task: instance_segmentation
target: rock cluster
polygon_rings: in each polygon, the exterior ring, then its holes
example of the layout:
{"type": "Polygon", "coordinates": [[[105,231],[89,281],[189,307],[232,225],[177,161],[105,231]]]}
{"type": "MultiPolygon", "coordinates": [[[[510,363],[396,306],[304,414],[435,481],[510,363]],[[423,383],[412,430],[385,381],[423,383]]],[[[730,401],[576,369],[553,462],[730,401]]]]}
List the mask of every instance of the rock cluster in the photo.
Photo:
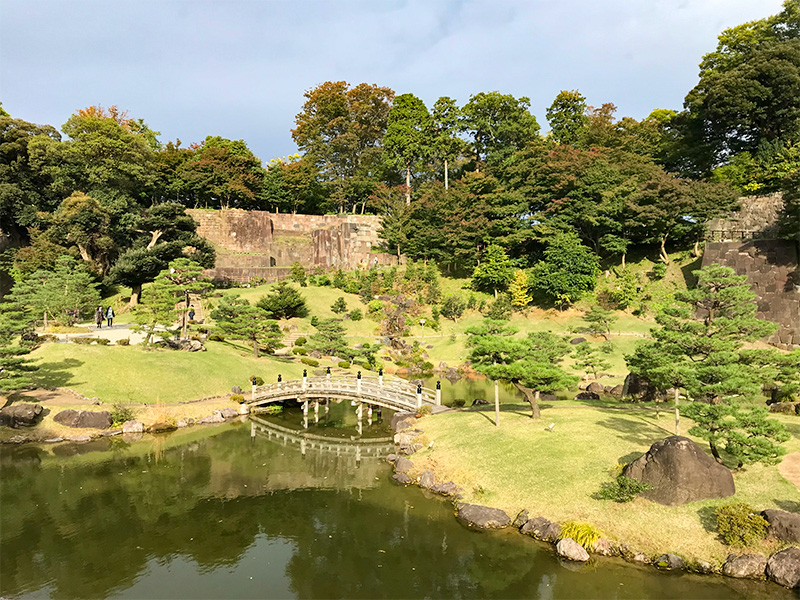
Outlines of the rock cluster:
{"type": "Polygon", "coordinates": [[[68,409],[58,413],[54,417],[54,421],[65,426],[73,428],[88,428],[105,429],[113,425],[109,411],[96,412],[79,410],[68,409]]]}
{"type": "Polygon", "coordinates": [[[14,428],[34,426],[40,419],[44,408],[39,404],[26,404],[14,404],[0,409],[0,425],[7,426],[14,428]]]}

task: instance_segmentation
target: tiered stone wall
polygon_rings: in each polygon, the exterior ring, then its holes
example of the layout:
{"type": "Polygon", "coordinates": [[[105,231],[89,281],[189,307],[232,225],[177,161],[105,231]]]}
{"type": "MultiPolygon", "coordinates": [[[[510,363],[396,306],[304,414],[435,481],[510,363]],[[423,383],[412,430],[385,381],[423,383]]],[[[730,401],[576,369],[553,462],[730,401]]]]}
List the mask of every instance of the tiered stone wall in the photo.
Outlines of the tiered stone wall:
{"type": "Polygon", "coordinates": [[[770,195],[741,197],[739,201],[740,210],[725,218],[719,218],[710,220],[707,225],[707,236],[710,241],[730,241],[752,239],[775,239],[779,237],[779,218],[784,209],[783,194],[779,192],[770,195]]]}
{"type": "Polygon", "coordinates": [[[306,267],[339,268],[354,268],[359,266],[398,264],[397,256],[375,251],[379,243],[380,218],[372,215],[299,215],[272,213],[261,211],[225,210],[218,211],[194,209],[186,211],[198,222],[198,233],[214,244],[218,253],[216,267],[206,273],[211,277],[220,280],[247,282],[256,276],[270,281],[286,278],[289,267],[296,261],[306,267]]]}
{"type": "Polygon", "coordinates": [[[718,264],[733,268],[738,275],[747,275],[753,291],[758,297],[758,317],[780,323],[780,330],[767,340],[780,348],[789,349],[800,346],[800,289],[798,277],[798,252],[795,242],[786,240],[756,240],[740,242],[707,242],[702,262],[703,266],[718,264]]]}

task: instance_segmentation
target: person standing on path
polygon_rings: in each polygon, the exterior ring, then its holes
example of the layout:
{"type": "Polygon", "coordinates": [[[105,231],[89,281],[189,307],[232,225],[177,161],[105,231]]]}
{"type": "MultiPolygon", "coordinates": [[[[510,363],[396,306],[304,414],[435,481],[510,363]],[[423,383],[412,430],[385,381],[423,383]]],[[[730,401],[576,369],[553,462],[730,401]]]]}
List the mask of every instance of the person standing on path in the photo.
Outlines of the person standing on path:
{"type": "Polygon", "coordinates": [[[193,305],[191,305],[189,310],[188,312],[188,316],[190,321],[193,321],[196,313],[195,312],[193,305]]]}
{"type": "Polygon", "coordinates": [[[106,312],[107,323],[108,327],[112,327],[113,325],[113,319],[115,315],[114,311],[112,306],[109,306],[106,312]]]}
{"type": "Polygon", "coordinates": [[[102,326],[102,323],[104,316],[103,306],[98,306],[95,313],[95,318],[96,326],[99,330],[102,326]]]}

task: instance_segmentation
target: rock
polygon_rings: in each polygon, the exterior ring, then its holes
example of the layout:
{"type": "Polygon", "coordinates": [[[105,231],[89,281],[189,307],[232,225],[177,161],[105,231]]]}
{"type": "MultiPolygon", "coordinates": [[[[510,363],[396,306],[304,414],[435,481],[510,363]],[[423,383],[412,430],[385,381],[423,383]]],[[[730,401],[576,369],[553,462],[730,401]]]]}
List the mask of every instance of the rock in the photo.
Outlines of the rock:
{"type": "Polygon", "coordinates": [[[552,402],[557,401],[560,399],[555,394],[549,393],[544,393],[540,394],[540,402],[552,402]]]}
{"type": "Polygon", "coordinates": [[[238,409],[237,414],[242,415],[246,415],[250,413],[250,407],[247,403],[243,403],[241,404],[240,404],[238,409]]]}
{"type": "Polygon", "coordinates": [[[523,509],[515,518],[512,524],[516,529],[519,529],[527,523],[529,519],[529,513],[527,509],[523,509]]]}
{"type": "Polygon", "coordinates": [[[446,373],[444,376],[450,383],[454,383],[460,380],[462,376],[457,369],[450,367],[452,368],[448,368],[446,373]]]}
{"type": "Polygon", "coordinates": [[[526,522],[520,530],[524,534],[529,535],[541,541],[554,542],[559,539],[561,531],[561,526],[548,520],[543,517],[537,517],[526,522]]]}
{"type": "Polygon", "coordinates": [[[631,555],[630,562],[643,565],[649,563],[649,559],[648,559],[647,555],[641,552],[636,552],[631,555]]]}
{"type": "Polygon", "coordinates": [[[197,421],[198,424],[215,424],[224,422],[225,420],[217,410],[212,415],[202,418],[197,421]]]}
{"type": "Polygon", "coordinates": [[[401,450],[404,454],[409,455],[414,454],[423,448],[423,445],[418,443],[413,444],[402,448],[401,450]]]}
{"type": "Polygon", "coordinates": [[[122,423],[122,430],[123,434],[134,433],[140,433],[144,432],[144,427],[143,423],[137,420],[130,420],[122,423]]]}
{"type": "Polygon", "coordinates": [[[392,476],[392,480],[399,484],[406,485],[410,484],[412,481],[409,475],[402,473],[396,473],[392,476]]]}
{"type": "Polygon", "coordinates": [[[409,383],[415,387],[418,386],[424,386],[424,381],[421,379],[414,379],[409,381],[409,383]]]}
{"type": "Polygon", "coordinates": [[[570,340],[570,344],[575,345],[577,345],[586,342],[586,338],[582,337],[577,337],[570,340]]]}
{"type": "Polygon", "coordinates": [[[729,497],[735,493],[734,483],[731,471],[706,454],[700,446],[690,439],[680,436],[671,436],[653,444],[646,454],[627,465],[623,471],[623,475],[651,484],[654,488],[641,494],[641,496],[664,505],[678,505],[699,500],[729,497]]]}
{"type": "Polygon", "coordinates": [[[239,386],[233,386],[231,390],[231,393],[234,394],[243,394],[243,391],[241,387],[239,386]]]}
{"type": "Polygon", "coordinates": [[[44,408],[39,404],[29,404],[16,404],[0,409],[0,425],[8,426],[13,428],[34,426],[41,417],[44,408]]]}
{"type": "Polygon", "coordinates": [[[488,405],[489,403],[488,401],[484,399],[478,398],[479,399],[474,399],[472,403],[472,406],[484,405],[488,405]]]}
{"type": "Polygon", "coordinates": [[[445,496],[453,496],[457,494],[458,488],[455,483],[451,481],[449,482],[436,484],[430,488],[432,492],[445,496]]]}
{"type": "Polygon", "coordinates": [[[91,404],[94,405],[100,405],[101,403],[98,397],[93,397],[91,400],[91,404]]]}
{"type": "Polygon", "coordinates": [[[395,472],[400,473],[407,473],[412,470],[414,466],[412,462],[408,459],[403,457],[399,457],[395,463],[395,472]]]}
{"type": "Polygon", "coordinates": [[[173,431],[178,428],[174,424],[166,422],[157,422],[148,427],[148,432],[153,433],[165,433],[173,431]]]}
{"type": "Polygon", "coordinates": [[[684,560],[679,556],[667,553],[659,556],[653,560],[653,564],[659,569],[666,570],[680,570],[684,568],[684,560]]]}
{"type": "Polygon", "coordinates": [[[706,574],[711,574],[715,572],[715,570],[712,564],[706,561],[698,560],[690,565],[689,571],[690,570],[697,573],[706,574]]]}
{"type": "Polygon", "coordinates": [[[70,409],[59,412],[55,415],[54,420],[59,423],[68,427],[77,428],[88,428],[105,429],[111,426],[112,423],[109,411],[94,412],[88,411],[78,411],[70,409]]]}
{"type": "Polygon", "coordinates": [[[769,523],[767,534],[770,536],[781,541],[800,543],[800,514],[774,509],[768,509],[761,512],[761,516],[769,523]]]}
{"type": "Polygon", "coordinates": [[[83,436],[71,436],[65,437],[66,441],[75,442],[82,442],[80,443],[92,441],[91,440],[91,436],[85,435],[81,435],[83,436]]]}
{"type": "Polygon", "coordinates": [[[767,559],[763,556],[756,554],[748,554],[738,555],[730,554],[722,567],[722,573],[727,576],[735,578],[740,578],[759,579],[764,577],[767,564],[767,559]]]}
{"type": "Polygon", "coordinates": [[[466,522],[469,526],[484,529],[495,529],[504,528],[510,525],[511,519],[505,512],[500,509],[478,505],[462,503],[457,506],[457,514],[458,518],[466,522]]]}
{"type": "Polygon", "coordinates": [[[619,554],[619,550],[616,545],[606,538],[600,537],[594,545],[592,549],[594,553],[599,554],[605,556],[616,556],[619,554]]]}
{"type": "Polygon", "coordinates": [[[400,422],[404,421],[408,421],[412,423],[416,423],[416,419],[414,413],[408,412],[397,412],[393,414],[391,421],[390,426],[393,431],[398,431],[397,427],[400,422]]]}
{"type": "Polygon", "coordinates": [[[58,437],[54,438],[50,438],[43,441],[46,443],[58,443],[64,441],[64,438],[62,437],[58,437]]]}
{"type": "Polygon", "coordinates": [[[310,357],[316,359],[320,359],[323,357],[322,356],[321,352],[315,350],[310,353],[309,354],[310,357]]]}
{"type": "Polygon", "coordinates": [[[102,437],[114,437],[122,434],[122,430],[116,429],[118,430],[110,430],[101,432],[100,435],[102,437]]]}
{"type": "Polygon", "coordinates": [[[224,419],[235,418],[239,413],[237,409],[226,407],[219,411],[221,415],[224,419]]]}
{"type": "Polygon", "coordinates": [[[605,387],[600,383],[595,381],[591,383],[587,386],[586,391],[590,393],[600,394],[605,392],[605,387]]]}
{"type": "Polygon", "coordinates": [[[439,371],[446,371],[449,369],[448,364],[444,361],[440,361],[438,368],[439,371]]]}
{"type": "Polygon", "coordinates": [[[589,561],[590,557],[587,551],[579,544],[570,538],[565,538],[558,541],[556,545],[556,551],[558,555],[569,560],[580,562],[585,562],[589,561]]]}
{"type": "Polygon", "coordinates": [[[404,430],[400,432],[395,434],[394,439],[394,443],[400,447],[400,449],[410,447],[414,442],[414,440],[419,436],[418,430],[404,430]]]}
{"type": "Polygon", "coordinates": [[[416,422],[416,419],[410,418],[409,419],[405,419],[397,423],[397,426],[395,430],[397,432],[413,427],[416,422]]]}
{"type": "Polygon", "coordinates": [[[176,427],[180,429],[180,428],[184,428],[188,426],[188,424],[185,420],[181,419],[176,422],[176,427]]]}
{"type": "Polygon", "coordinates": [[[595,392],[588,391],[579,392],[575,397],[576,400],[599,400],[600,398],[599,394],[595,392]]]}
{"type": "Polygon", "coordinates": [[[387,455],[386,460],[388,462],[394,464],[397,460],[399,458],[397,454],[391,454],[387,455]]]}
{"type": "Polygon", "coordinates": [[[780,585],[790,588],[798,587],[800,580],[800,549],[794,547],[790,547],[774,554],[770,558],[767,563],[766,574],[769,579],[780,585]]]}
{"type": "Polygon", "coordinates": [[[419,481],[419,486],[425,489],[431,489],[435,484],[435,477],[433,472],[429,470],[425,470],[422,474],[419,481]]]}
{"type": "Polygon", "coordinates": [[[770,405],[769,411],[772,413],[789,413],[789,414],[797,412],[797,407],[800,406],[800,403],[786,402],[779,402],[770,405]]]}
{"type": "Polygon", "coordinates": [[[624,386],[620,384],[621,385],[617,385],[610,388],[609,393],[613,396],[618,398],[623,396],[623,394],[624,386]]]}

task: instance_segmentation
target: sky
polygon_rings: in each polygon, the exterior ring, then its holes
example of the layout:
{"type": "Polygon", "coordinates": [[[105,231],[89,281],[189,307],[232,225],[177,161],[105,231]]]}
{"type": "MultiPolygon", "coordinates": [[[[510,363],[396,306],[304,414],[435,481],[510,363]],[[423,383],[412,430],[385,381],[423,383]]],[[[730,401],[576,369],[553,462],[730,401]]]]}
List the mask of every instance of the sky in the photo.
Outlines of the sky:
{"type": "Polygon", "coordinates": [[[160,133],[161,142],[180,139],[185,147],[210,135],[243,140],[264,162],[296,152],[290,131],[304,101],[303,93],[326,81],[368,82],[418,96],[430,107],[439,96],[451,96],[462,106],[474,93],[493,91],[527,97],[544,133],[548,128],[544,113],[560,90],[578,89],[594,107],[610,101],[618,107],[617,116],[645,117],[655,108],[681,109],[684,95],[697,83],[699,62],[704,54],[714,50],[721,30],[780,12],[782,0],[369,0],[285,1],[113,0],[0,0],[0,103],[14,117],[59,128],[76,110],[92,105],[116,105],[160,133]]]}

